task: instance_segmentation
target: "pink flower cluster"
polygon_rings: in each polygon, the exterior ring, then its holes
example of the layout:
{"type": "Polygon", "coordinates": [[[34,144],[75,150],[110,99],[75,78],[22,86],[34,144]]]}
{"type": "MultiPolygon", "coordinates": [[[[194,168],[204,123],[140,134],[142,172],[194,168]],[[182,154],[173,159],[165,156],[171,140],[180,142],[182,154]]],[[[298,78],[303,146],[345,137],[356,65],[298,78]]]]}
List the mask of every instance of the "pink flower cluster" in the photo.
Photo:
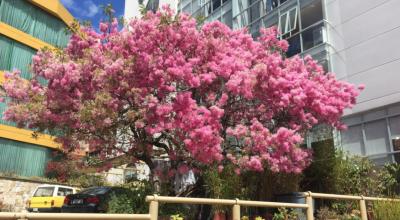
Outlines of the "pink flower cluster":
{"type": "MultiPolygon", "coordinates": [[[[186,165],[220,163],[230,161],[242,169],[262,170],[267,168],[277,172],[301,172],[309,163],[311,153],[298,147],[303,142],[302,135],[312,127],[321,123],[341,127],[340,118],[344,110],[355,104],[359,90],[349,83],[336,80],[332,73],[325,73],[317,63],[309,57],[303,59],[299,57],[285,58],[281,55],[289,48],[287,42],[276,39],[276,28],[262,30],[260,38],[256,41],[244,30],[232,30],[220,22],[210,22],[198,29],[194,19],[184,14],[173,16],[169,9],[163,12],[149,13],[141,19],[133,19],[126,28],[118,31],[116,21],[110,24],[100,24],[101,34],[87,27],[72,36],[67,48],[58,52],[43,50],[34,56],[32,67],[34,78],[30,81],[20,79],[17,73],[10,74],[4,87],[10,100],[4,118],[41,131],[46,130],[56,131],[67,149],[79,147],[82,143],[88,144],[92,150],[101,151],[105,155],[126,153],[141,160],[155,157],[160,149],[175,161],[185,161],[186,165]],[[39,78],[47,79],[47,85],[37,83],[39,78]]],[[[181,167],[178,172],[188,170],[181,167]]]]}

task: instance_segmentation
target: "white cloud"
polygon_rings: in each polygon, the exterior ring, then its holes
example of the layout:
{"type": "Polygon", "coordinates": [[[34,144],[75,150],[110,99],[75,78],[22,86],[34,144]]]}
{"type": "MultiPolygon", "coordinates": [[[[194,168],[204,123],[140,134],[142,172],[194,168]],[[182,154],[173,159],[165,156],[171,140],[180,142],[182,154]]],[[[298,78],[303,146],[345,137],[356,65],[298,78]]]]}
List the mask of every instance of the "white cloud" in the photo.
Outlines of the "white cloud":
{"type": "Polygon", "coordinates": [[[70,10],[74,12],[81,17],[85,17],[90,18],[94,16],[100,12],[99,6],[98,6],[91,0],[77,1],[79,0],[61,0],[62,3],[70,10]]]}
{"type": "Polygon", "coordinates": [[[62,3],[65,7],[70,8],[72,7],[74,3],[73,0],[61,0],[62,3]]]}
{"type": "Polygon", "coordinates": [[[86,11],[86,16],[88,17],[92,17],[96,15],[99,11],[99,7],[96,5],[90,0],[89,1],[85,1],[84,3],[87,8],[86,11]]]}

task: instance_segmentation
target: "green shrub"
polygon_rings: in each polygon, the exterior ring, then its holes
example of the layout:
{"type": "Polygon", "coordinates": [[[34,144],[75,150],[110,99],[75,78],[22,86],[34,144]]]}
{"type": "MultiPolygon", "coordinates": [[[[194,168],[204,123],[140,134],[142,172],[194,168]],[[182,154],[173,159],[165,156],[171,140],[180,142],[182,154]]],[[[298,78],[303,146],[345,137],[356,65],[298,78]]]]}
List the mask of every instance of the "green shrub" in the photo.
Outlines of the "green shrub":
{"type": "Polygon", "coordinates": [[[179,215],[181,214],[177,214],[175,215],[171,215],[170,218],[172,220],[183,220],[185,219],[181,216],[179,215]]]}
{"type": "MultiPolygon", "coordinates": [[[[234,167],[231,165],[227,165],[220,173],[216,166],[210,167],[210,169],[206,171],[203,176],[205,184],[206,194],[207,192],[207,197],[212,198],[231,199],[240,198],[242,199],[246,194],[244,190],[243,182],[240,175],[236,175],[234,171],[234,167]]],[[[231,208],[227,206],[213,206],[214,211],[230,211],[231,208]]]]}
{"type": "Polygon", "coordinates": [[[122,213],[131,214],[135,213],[134,208],[134,199],[131,197],[133,193],[129,193],[125,194],[119,195],[112,194],[109,202],[108,213],[122,213]]]}
{"type": "Polygon", "coordinates": [[[382,176],[382,180],[386,187],[385,192],[386,195],[398,195],[400,192],[400,164],[396,163],[389,163],[391,164],[386,164],[384,167],[385,172],[386,170],[386,175],[384,176],[382,176]]]}
{"type": "Polygon", "coordinates": [[[82,174],[77,174],[72,176],[67,180],[67,184],[77,186],[84,188],[86,188],[96,186],[106,186],[107,184],[105,179],[103,176],[91,174],[81,173],[82,174]]]}
{"type": "Polygon", "coordinates": [[[400,181],[400,165],[387,165],[383,168],[375,166],[372,161],[367,158],[356,156],[351,156],[340,150],[335,149],[332,139],[329,139],[313,143],[313,162],[305,171],[301,186],[302,191],[308,191],[339,194],[351,194],[373,196],[391,195],[396,188],[397,181],[400,181]]]}
{"type": "Polygon", "coordinates": [[[328,139],[312,143],[313,156],[313,160],[309,167],[304,170],[303,174],[303,178],[300,184],[302,192],[303,191],[322,192],[327,193],[336,193],[340,187],[338,185],[338,180],[340,177],[340,172],[337,168],[341,161],[343,157],[336,150],[332,139],[328,139]]]}
{"type": "Polygon", "coordinates": [[[108,209],[108,213],[148,213],[148,205],[145,201],[145,197],[152,194],[153,190],[151,184],[147,181],[137,181],[119,185],[123,189],[117,194],[111,195],[108,209]]]}
{"type": "Polygon", "coordinates": [[[295,211],[290,210],[285,208],[279,208],[277,213],[275,213],[272,220],[298,220],[299,218],[299,214],[295,211]]]}

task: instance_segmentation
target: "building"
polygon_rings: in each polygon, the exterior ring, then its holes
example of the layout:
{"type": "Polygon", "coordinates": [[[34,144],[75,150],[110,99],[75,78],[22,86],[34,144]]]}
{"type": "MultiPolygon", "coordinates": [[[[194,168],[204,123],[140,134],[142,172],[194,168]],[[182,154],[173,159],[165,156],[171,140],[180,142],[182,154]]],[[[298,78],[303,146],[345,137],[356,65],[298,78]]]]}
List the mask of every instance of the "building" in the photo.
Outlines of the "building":
{"type": "Polygon", "coordinates": [[[180,0],[177,11],[188,13],[195,17],[204,17],[205,22],[219,20],[234,29],[247,27],[252,36],[258,37],[260,27],[268,27],[276,25],[281,33],[279,37],[288,40],[290,46],[287,53],[288,57],[298,54],[302,56],[308,54],[318,61],[326,70],[336,73],[338,79],[345,80],[355,84],[365,84],[366,88],[359,97],[357,105],[350,111],[345,112],[343,120],[350,128],[342,133],[335,132],[335,145],[353,154],[367,156],[379,164],[390,162],[400,162],[400,141],[400,88],[398,84],[400,77],[400,51],[394,48],[400,48],[400,16],[398,12],[400,1],[394,0],[372,0],[366,1],[356,0],[212,0],[180,0]]]}
{"type": "Polygon", "coordinates": [[[147,10],[155,11],[159,9],[161,6],[165,5],[169,5],[170,8],[176,11],[177,11],[178,1],[180,0],[125,0],[125,8],[124,17],[128,19],[136,17],[137,18],[141,17],[141,7],[143,7],[147,10]]]}
{"type": "MultiPolygon", "coordinates": [[[[66,31],[67,25],[74,21],[71,15],[58,0],[0,0],[0,83],[4,82],[4,71],[10,71],[15,69],[19,69],[23,78],[28,79],[32,77],[29,68],[32,56],[36,53],[38,49],[45,47],[65,47],[70,37],[66,31]]],[[[32,131],[25,129],[20,129],[15,127],[15,123],[8,122],[0,119],[0,174],[12,174],[20,176],[43,176],[45,172],[45,167],[47,163],[52,157],[52,152],[56,151],[60,146],[54,142],[52,136],[45,134],[41,134],[37,139],[32,137],[32,131]]],[[[5,103],[0,103],[0,116],[4,112],[6,105],[5,103]]]]}

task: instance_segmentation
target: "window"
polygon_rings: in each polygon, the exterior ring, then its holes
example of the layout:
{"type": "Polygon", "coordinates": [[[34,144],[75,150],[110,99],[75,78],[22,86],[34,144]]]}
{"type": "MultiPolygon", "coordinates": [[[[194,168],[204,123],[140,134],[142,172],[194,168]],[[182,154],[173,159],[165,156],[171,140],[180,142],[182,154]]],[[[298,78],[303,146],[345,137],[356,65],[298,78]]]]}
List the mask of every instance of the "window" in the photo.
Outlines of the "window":
{"type": "Polygon", "coordinates": [[[199,6],[202,7],[207,4],[209,0],[199,0],[199,6]]]}
{"type": "Polygon", "coordinates": [[[183,8],[182,11],[186,13],[191,13],[191,5],[189,4],[183,8]]]}
{"type": "Polygon", "coordinates": [[[349,151],[354,154],[362,155],[366,155],[378,165],[382,165],[388,162],[396,162],[400,163],[400,153],[393,153],[400,151],[400,102],[396,105],[387,107],[348,117],[342,121],[349,126],[348,130],[341,132],[342,146],[345,151],[349,151]]]}
{"type": "Polygon", "coordinates": [[[314,24],[323,20],[323,18],[322,5],[321,0],[317,0],[313,1],[309,4],[301,8],[301,25],[303,29],[308,27],[314,24]]]}
{"type": "Polygon", "coordinates": [[[250,27],[250,32],[253,38],[256,38],[260,36],[260,28],[262,27],[262,23],[261,20],[257,20],[259,21],[253,23],[250,27]]]}
{"type": "Polygon", "coordinates": [[[227,11],[225,14],[224,14],[222,18],[222,22],[224,23],[231,28],[232,28],[233,24],[232,19],[232,10],[227,11]]]}
{"type": "Polygon", "coordinates": [[[295,7],[282,14],[281,15],[279,21],[279,31],[281,34],[282,35],[288,34],[289,33],[297,28],[297,7],[295,7]]]}
{"type": "Polygon", "coordinates": [[[69,188],[59,187],[58,189],[57,196],[66,196],[72,194],[73,194],[73,190],[69,188]]]}
{"type": "Polygon", "coordinates": [[[324,41],[324,25],[323,23],[319,24],[319,25],[311,27],[308,29],[302,32],[303,48],[304,51],[310,49],[323,43],[324,41]]]}
{"type": "Polygon", "coordinates": [[[213,10],[214,10],[220,7],[221,5],[221,0],[212,0],[213,10]]]}
{"type": "Polygon", "coordinates": [[[278,24],[277,25],[278,20],[278,16],[277,13],[273,13],[275,14],[267,14],[263,20],[264,26],[264,27],[269,28],[273,26],[277,26],[278,24]]]}
{"type": "MultiPolygon", "coordinates": [[[[396,151],[400,151],[400,116],[395,117],[389,118],[390,127],[391,133],[391,141],[393,146],[393,150],[396,151]]],[[[394,156],[397,163],[400,163],[400,153],[396,153],[394,156]]]]}
{"type": "Polygon", "coordinates": [[[390,147],[388,139],[386,120],[382,119],[384,120],[380,120],[367,123],[364,125],[366,140],[365,146],[366,150],[366,155],[370,155],[384,153],[390,152],[390,147]]]}
{"type": "Polygon", "coordinates": [[[359,126],[352,126],[347,128],[349,129],[341,133],[342,143],[343,150],[348,152],[353,155],[363,155],[362,150],[364,147],[362,132],[361,125],[357,125],[359,126]]]}
{"type": "Polygon", "coordinates": [[[287,0],[264,0],[264,5],[266,6],[266,10],[269,11],[270,11],[275,8],[277,7],[281,4],[285,2],[287,0]]]}
{"type": "Polygon", "coordinates": [[[262,2],[255,2],[257,3],[252,2],[252,6],[251,4],[249,11],[250,15],[249,14],[250,18],[250,23],[254,22],[255,21],[260,18],[261,14],[262,5],[261,7],[260,3],[262,2]]]}
{"type": "Polygon", "coordinates": [[[34,194],[34,197],[49,197],[53,196],[54,188],[55,187],[42,187],[38,188],[34,194]]]}
{"type": "Polygon", "coordinates": [[[152,10],[150,11],[156,12],[158,10],[159,6],[159,0],[152,0],[148,1],[146,8],[148,10],[152,10]]]}
{"type": "Polygon", "coordinates": [[[287,39],[289,46],[287,53],[286,51],[286,56],[289,57],[291,57],[297,54],[301,53],[301,46],[300,35],[296,35],[294,36],[287,39]]]}

